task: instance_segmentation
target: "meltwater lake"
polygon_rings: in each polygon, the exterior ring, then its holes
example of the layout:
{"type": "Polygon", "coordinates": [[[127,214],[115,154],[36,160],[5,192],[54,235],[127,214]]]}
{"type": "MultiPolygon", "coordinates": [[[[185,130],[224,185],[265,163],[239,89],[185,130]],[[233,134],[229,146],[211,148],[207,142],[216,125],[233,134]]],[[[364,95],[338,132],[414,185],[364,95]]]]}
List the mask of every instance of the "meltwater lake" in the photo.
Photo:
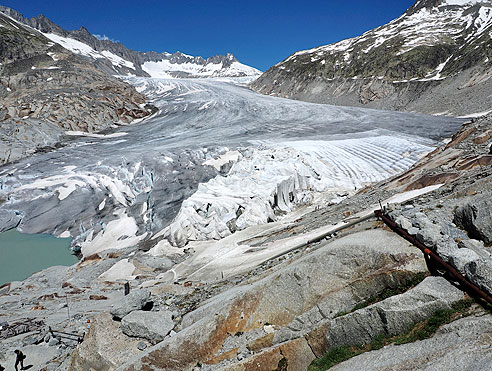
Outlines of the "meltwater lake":
{"type": "Polygon", "coordinates": [[[45,234],[24,234],[14,229],[0,233],[0,285],[15,281],[21,281],[33,274],[41,270],[52,266],[61,265],[69,266],[77,262],[77,257],[72,252],[70,248],[71,238],[58,238],[45,234]]]}

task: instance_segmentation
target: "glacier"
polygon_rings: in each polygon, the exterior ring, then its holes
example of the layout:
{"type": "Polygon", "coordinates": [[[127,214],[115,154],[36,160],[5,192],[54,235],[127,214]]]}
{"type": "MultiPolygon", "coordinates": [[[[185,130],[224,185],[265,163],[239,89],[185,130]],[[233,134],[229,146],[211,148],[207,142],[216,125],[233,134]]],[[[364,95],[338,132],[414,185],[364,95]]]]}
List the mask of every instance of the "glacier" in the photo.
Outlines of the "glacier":
{"type": "Polygon", "coordinates": [[[18,229],[28,233],[44,233],[73,238],[72,248],[87,257],[103,250],[139,246],[147,250],[156,246],[183,247],[193,241],[219,240],[255,226],[288,218],[299,206],[322,202],[334,202],[369,183],[384,179],[407,169],[460,127],[465,120],[423,115],[307,103],[257,94],[243,85],[217,79],[172,79],[128,77],[124,79],[146,95],[157,111],[152,117],[129,125],[119,125],[110,131],[93,136],[82,136],[69,132],[64,147],[51,152],[40,152],[27,159],[0,167],[0,198],[5,200],[0,206],[0,231],[3,214],[15,212],[22,217],[18,229]]]}

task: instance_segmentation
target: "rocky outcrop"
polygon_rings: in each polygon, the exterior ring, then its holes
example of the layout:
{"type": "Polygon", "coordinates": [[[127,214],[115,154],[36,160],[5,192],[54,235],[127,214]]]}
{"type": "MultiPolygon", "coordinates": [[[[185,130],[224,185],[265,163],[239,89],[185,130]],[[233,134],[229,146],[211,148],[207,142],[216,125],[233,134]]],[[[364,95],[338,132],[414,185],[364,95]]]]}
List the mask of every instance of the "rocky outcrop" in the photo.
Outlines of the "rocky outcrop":
{"type": "Polygon", "coordinates": [[[400,345],[390,345],[378,350],[363,354],[335,366],[331,370],[341,371],[345,370],[349,371],[358,369],[371,370],[459,370],[470,369],[486,371],[492,368],[492,349],[489,344],[492,336],[492,316],[489,314],[484,316],[463,318],[442,327],[432,338],[412,343],[400,345]]]}
{"type": "Polygon", "coordinates": [[[40,15],[29,19],[25,17],[20,13],[8,7],[0,6],[0,12],[8,15],[14,19],[39,31],[51,38],[56,42],[66,43],[68,48],[74,43],[83,43],[90,51],[83,53],[77,45],[72,51],[86,56],[92,59],[94,66],[98,69],[110,75],[166,77],[177,77],[181,78],[194,77],[248,77],[255,78],[261,74],[259,70],[242,64],[230,53],[210,57],[206,59],[200,56],[190,56],[178,51],[174,53],[142,52],[129,49],[119,42],[115,42],[104,37],[97,37],[91,33],[83,26],[78,30],[68,31],[63,29],[44,16],[40,15]]]}
{"type": "Polygon", "coordinates": [[[453,136],[452,140],[444,147],[433,152],[420,161],[414,169],[391,180],[387,186],[411,189],[424,185],[443,184],[442,188],[430,197],[408,205],[397,206],[388,214],[394,221],[428,247],[434,251],[444,260],[453,266],[472,282],[485,291],[492,295],[492,263],[490,245],[491,238],[490,199],[491,195],[490,180],[492,176],[490,169],[492,160],[488,154],[488,139],[484,140],[490,128],[490,117],[486,117],[467,124],[453,136]]]}
{"type": "Polygon", "coordinates": [[[397,19],[354,38],[341,41],[337,43],[297,52],[268,70],[252,84],[253,89],[261,93],[314,102],[351,106],[364,106],[374,108],[420,112],[434,114],[461,115],[490,111],[487,92],[491,89],[492,64],[490,29],[491,31],[492,7],[490,2],[464,2],[460,5],[448,6],[447,2],[418,2],[397,19]]]}
{"type": "Polygon", "coordinates": [[[458,208],[455,212],[454,223],[468,232],[468,234],[471,238],[475,238],[482,241],[487,244],[492,244],[492,201],[490,197],[492,195],[482,195],[482,196],[475,198],[472,202],[458,208]]]}
{"type": "MultiPolygon", "coordinates": [[[[298,371],[307,370],[311,362],[317,357],[321,357],[329,350],[337,347],[350,345],[357,346],[367,344],[380,336],[392,336],[405,333],[416,324],[426,319],[440,309],[448,309],[451,305],[465,297],[461,291],[450,284],[443,278],[429,277],[417,286],[405,293],[391,297],[368,307],[331,319],[321,321],[309,330],[299,334],[292,339],[271,343],[261,348],[260,351],[245,360],[224,362],[219,369],[225,371],[238,371],[249,370],[252,364],[259,370],[270,370],[285,366],[287,371],[298,371]]],[[[289,329],[294,328],[295,324],[290,324],[289,329]]],[[[309,316],[304,316],[305,321],[309,316]]]]}
{"type": "Polygon", "coordinates": [[[397,295],[365,308],[332,320],[324,324],[324,337],[320,339],[312,335],[307,340],[316,340],[316,348],[313,341],[311,345],[319,357],[332,347],[348,345],[352,346],[369,343],[379,335],[392,336],[404,333],[410,329],[417,323],[422,322],[438,310],[450,308],[452,304],[464,298],[464,293],[447,282],[443,277],[429,277],[413,289],[403,294],[397,295]]]}
{"type": "MultiPolygon", "coordinates": [[[[425,270],[423,258],[402,239],[387,231],[373,230],[360,233],[335,241],[308,255],[291,265],[286,266],[256,282],[231,289],[205,303],[200,307],[184,316],[176,334],[147,350],[139,357],[129,362],[120,369],[131,370],[152,367],[173,370],[189,370],[199,362],[203,364],[217,364],[225,360],[251,357],[277,342],[276,329],[287,325],[303,314],[315,322],[334,317],[340,311],[350,310],[356,303],[378,293],[387,287],[396,285],[425,270]]],[[[265,362],[265,367],[271,363],[265,362]]]]}

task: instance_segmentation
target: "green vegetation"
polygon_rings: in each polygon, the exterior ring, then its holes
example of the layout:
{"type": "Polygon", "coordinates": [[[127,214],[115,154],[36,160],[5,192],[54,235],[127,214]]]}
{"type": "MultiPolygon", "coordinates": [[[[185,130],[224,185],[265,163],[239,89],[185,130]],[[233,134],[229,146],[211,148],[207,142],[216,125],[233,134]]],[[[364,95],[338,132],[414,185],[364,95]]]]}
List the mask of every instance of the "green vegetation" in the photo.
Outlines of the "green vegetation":
{"type": "Polygon", "coordinates": [[[350,311],[346,311],[337,313],[334,317],[335,318],[351,313],[355,311],[366,307],[388,298],[405,292],[414,287],[424,280],[428,276],[427,272],[421,272],[423,273],[418,273],[400,283],[394,288],[387,288],[377,295],[373,296],[362,302],[355,305],[350,311]]]}
{"type": "Polygon", "coordinates": [[[341,347],[336,347],[330,350],[326,355],[321,358],[316,360],[309,366],[308,371],[319,371],[326,370],[342,362],[360,354],[364,352],[361,348],[357,347],[343,346],[339,346],[341,347]]]}
{"type": "Polygon", "coordinates": [[[399,345],[425,339],[430,337],[443,325],[451,322],[459,316],[465,316],[469,313],[469,309],[475,301],[472,299],[463,299],[453,304],[450,309],[438,310],[428,319],[413,326],[408,332],[396,336],[392,336],[381,333],[368,344],[356,346],[342,346],[333,348],[321,358],[313,361],[308,370],[311,371],[321,371],[326,370],[338,364],[362,353],[369,351],[380,349],[385,346],[391,344],[399,345]]]}
{"type": "Polygon", "coordinates": [[[287,371],[288,366],[287,361],[285,358],[283,358],[279,361],[278,366],[274,371],[287,371]]]}

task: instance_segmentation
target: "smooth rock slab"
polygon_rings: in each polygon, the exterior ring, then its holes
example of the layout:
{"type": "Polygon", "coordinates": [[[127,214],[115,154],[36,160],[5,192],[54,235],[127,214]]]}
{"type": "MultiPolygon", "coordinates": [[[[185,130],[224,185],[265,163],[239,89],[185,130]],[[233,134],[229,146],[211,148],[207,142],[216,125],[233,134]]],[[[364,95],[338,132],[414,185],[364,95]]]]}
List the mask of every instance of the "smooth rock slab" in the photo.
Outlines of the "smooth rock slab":
{"type": "Polygon", "coordinates": [[[378,350],[362,354],[346,361],[330,369],[335,371],[350,370],[426,370],[431,371],[460,370],[487,371],[492,369],[492,348],[491,344],[492,334],[492,315],[488,315],[480,317],[469,317],[458,320],[442,327],[432,338],[403,345],[390,345],[378,350]]]}
{"type": "MultiPolygon", "coordinates": [[[[236,286],[208,300],[195,310],[185,315],[176,334],[149,348],[119,368],[126,371],[158,369],[182,371],[193,369],[197,363],[205,364],[218,361],[217,354],[225,354],[234,350],[227,346],[229,337],[241,333],[254,333],[268,323],[275,329],[279,326],[286,326],[296,318],[307,312],[316,313],[312,308],[321,302],[324,313],[334,316],[337,312],[349,310],[358,302],[378,293],[392,284],[397,284],[405,278],[426,270],[422,254],[398,235],[384,230],[370,230],[353,234],[328,243],[295,261],[290,261],[255,282],[236,286]]],[[[278,348],[284,344],[279,344],[275,352],[262,358],[262,353],[254,360],[244,360],[244,369],[256,369],[258,362],[266,370],[276,369],[282,357],[278,348]]],[[[304,364],[306,357],[300,353],[298,358],[290,358],[289,364],[304,364]]]]}
{"type": "Polygon", "coordinates": [[[172,313],[168,311],[156,312],[134,311],[122,318],[121,327],[123,333],[131,337],[135,337],[144,338],[155,344],[163,340],[170,332],[174,327],[174,323],[172,319],[172,313]]]}
{"type": "Polygon", "coordinates": [[[345,345],[356,345],[368,343],[380,334],[394,336],[403,333],[419,322],[429,318],[436,310],[449,308],[451,304],[464,298],[463,292],[453,286],[442,277],[428,277],[414,288],[402,294],[393,296],[380,302],[346,315],[331,320],[326,328],[325,339],[327,348],[345,345]]]}

